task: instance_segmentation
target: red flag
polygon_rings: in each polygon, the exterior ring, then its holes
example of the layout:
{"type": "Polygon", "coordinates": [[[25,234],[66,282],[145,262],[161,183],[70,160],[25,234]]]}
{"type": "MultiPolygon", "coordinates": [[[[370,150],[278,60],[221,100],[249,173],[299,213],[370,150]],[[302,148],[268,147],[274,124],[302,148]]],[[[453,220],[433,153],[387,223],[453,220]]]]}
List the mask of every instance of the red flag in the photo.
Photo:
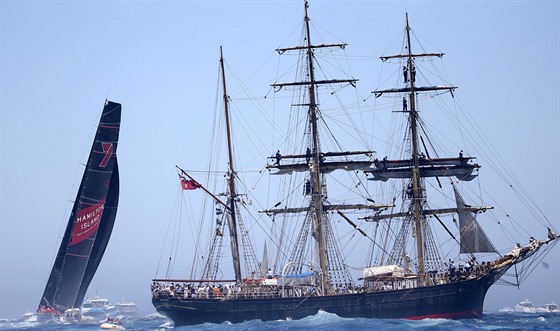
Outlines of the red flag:
{"type": "Polygon", "coordinates": [[[201,186],[200,184],[193,180],[189,180],[187,179],[183,176],[178,176],[180,177],[181,185],[183,190],[194,190],[200,188],[201,186]]]}

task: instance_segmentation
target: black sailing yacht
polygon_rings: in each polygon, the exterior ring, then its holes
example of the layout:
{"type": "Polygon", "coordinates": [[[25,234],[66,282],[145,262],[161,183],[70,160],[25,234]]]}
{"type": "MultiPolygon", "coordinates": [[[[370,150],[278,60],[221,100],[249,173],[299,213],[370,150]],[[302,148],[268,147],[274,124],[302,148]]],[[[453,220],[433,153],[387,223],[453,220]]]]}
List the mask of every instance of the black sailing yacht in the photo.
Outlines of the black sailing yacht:
{"type": "Polygon", "coordinates": [[[220,58],[228,147],[227,193],[214,195],[185,170],[179,169],[181,177],[210,193],[215,202],[216,217],[207,253],[195,256],[205,264],[199,273],[191,272],[190,278],[154,278],[152,285],[152,302],[157,311],[172,319],[176,326],[203,323],[240,322],[253,319],[267,320],[298,319],[323,311],[347,317],[420,319],[425,318],[481,318],[486,293],[513,265],[523,268],[523,262],[545,252],[557,242],[558,236],[550,227],[548,238],[541,240],[531,239],[527,246],[517,245],[509,254],[500,254],[483,231],[477,219],[478,215],[493,208],[466,204],[458,186],[476,178],[480,167],[473,156],[440,157],[432,152],[418,109],[420,93],[453,93],[455,86],[420,85],[418,61],[444,54],[412,52],[410,28],[406,19],[404,54],[382,57],[383,61],[397,61],[403,73],[400,87],[374,91],[376,97],[398,95],[399,115],[405,117],[405,136],[400,158],[377,158],[372,150],[354,151],[343,150],[327,151],[323,149],[327,144],[322,134],[331,132],[320,127],[326,119],[319,103],[319,91],[331,85],[354,86],[357,79],[318,78],[318,51],[344,49],[346,44],[313,44],[306,0],[304,21],[303,42],[300,46],[278,49],[279,54],[297,52],[303,67],[297,82],[272,84],[276,91],[292,88],[302,90],[301,97],[291,107],[302,109],[306,124],[302,134],[304,144],[291,143],[296,153],[272,155],[266,168],[272,175],[287,175],[284,184],[293,184],[295,188],[283,190],[276,206],[259,211],[270,218],[273,230],[266,234],[270,240],[265,247],[278,253],[269,269],[268,253],[258,262],[248,234],[251,227],[245,226],[239,215],[246,199],[237,190],[238,173],[233,164],[229,103],[230,99],[226,91],[223,57],[220,58]],[[353,232],[352,240],[364,240],[371,244],[370,251],[355,249],[352,255],[369,255],[356,282],[339,238],[348,228],[353,232]],[[339,181],[330,179],[341,172],[353,177],[352,187],[361,192],[362,200],[358,203],[348,203],[346,197],[339,199],[327,187],[327,179],[331,185],[339,181]],[[454,203],[445,207],[430,207],[429,190],[442,188],[448,181],[451,192],[445,196],[454,203]],[[225,277],[220,260],[225,234],[229,234],[233,278],[225,277]],[[442,254],[432,230],[436,225],[445,233],[459,255],[442,254]],[[382,184],[399,191],[395,195],[380,194],[374,199],[364,186],[382,184]],[[289,206],[294,195],[303,196],[302,203],[289,206]],[[480,262],[476,254],[493,254],[491,259],[480,262]],[[462,265],[456,266],[449,256],[459,257],[462,265]],[[451,217],[457,229],[449,227],[451,217]]]}
{"type": "Polygon", "coordinates": [[[101,116],[97,130],[70,217],[65,231],[49,278],[39,304],[38,313],[46,316],[50,315],[69,318],[79,318],[79,308],[83,301],[90,283],[100,263],[110,238],[117,212],[119,193],[119,173],[116,153],[117,149],[121,117],[121,104],[106,100],[101,116]]]}

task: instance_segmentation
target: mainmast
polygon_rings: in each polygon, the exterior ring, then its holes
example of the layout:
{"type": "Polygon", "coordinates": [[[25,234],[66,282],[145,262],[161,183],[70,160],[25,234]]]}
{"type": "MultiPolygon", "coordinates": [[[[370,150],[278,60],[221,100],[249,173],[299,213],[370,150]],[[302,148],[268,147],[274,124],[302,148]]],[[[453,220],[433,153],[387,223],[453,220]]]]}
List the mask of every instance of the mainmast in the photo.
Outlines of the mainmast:
{"type": "MultiPolygon", "coordinates": [[[[322,287],[328,295],[333,293],[332,287],[329,275],[329,262],[327,238],[328,219],[326,213],[325,200],[323,185],[324,180],[323,174],[335,170],[335,164],[331,164],[331,169],[326,170],[324,159],[328,153],[321,153],[318,124],[319,114],[316,90],[318,86],[323,84],[346,83],[354,85],[355,79],[316,80],[314,68],[315,60],[314,49],[338,47],[344,48],[347,44],[327,44],[313,45],[311,41],[310,26],[310,20],[308,14],[308,2],[305,0],[305,32],[306,40],[305,45],[287,48],[277,49],[278,53],[295,50],[305,52],[305,62],[308,75],[304,81],[288,83],[273,84],[272,86],[280,89],[285,86],[306,86],[308,93],[308,117],[310,129],[310,141],[306,155],[294,155],[293,158],[303,158],[308,159],[306,163],[279,166],[279,163],[268,168],[278,168],[279,173],[284,173],[282,169],[288,167],[287,172],[296,171],[309,171],[311,179],[310,195],[311,199],[309,208],[299,209],[285,209],[280,212],[303,212],[308,211],[315,229],[313,237],[315,239],[318,251],[319,266],[323,275],[320,279],[322,287]]],[[[352,165],[356,167],[369,167],[372,162],[365,163],[352,165]]],[[[275,209],[268,212],[276,213],[275,209]]],[[[372,152],[360,152],[366,154],[372,152]]],[[[335,153],[331,156],[339,155],[335,153]]]]}
{"type": "Polygon", "coordinates": [[[229,193],[228,200],[230,217],[228,217],[228,226],[229,230],[234,272],[236,281],[241,282],[242,280],[240,259],[237,230],[237,222],[236,215],[237,213],[235,201],[236,196],[235,175],[231,134],[229,107],[225,75],[224,62],[222,48],[220,46],[220,64],[222,76],[224,107],[227,135],[228,153],[229,162],[228,167],[228,179],[229,193]]]}
{"type": "MultiPolygon", "coordinates": [[[[315,81],[313,57],[313,49],[311,46],[308,11],[308,4],[306,0],[305,5],[305,23],[307,39],[307,64],[309,72],[309,119],[311,126],[311,149],[312,153],[311,164],[311,175],[313,179],[312,195],[311,216],[316,224],[317,228],[317,238],[319,262],[322,272],[324,276],[328,275],[328,265],[324,225],[326,221],[323,211],[322,182],[322,178],[319,167],[320,165],[320,152],[319,138],[317,126],[317,105],[315,91],[316,86],[315,81]]],[[[328,277],[321,277],[323,281],[323,287],[329,295],[332,290],[328,277]]]]}
{"type": "MultiPolygon", "coordinates": [[[[420,171],[418,145],[417,119],[415,93],[415,75],[416,73],[413,60],[411,48],[410,31],[408,20],[408,14],[406,14],[406,30],[408,54],[407,61],[408,74],[410,75],[408,81],[410,85],[409,99],[410,109],[408,109],[412,137],[412,158],[413,164],[412,173],[413,195],[413,216],[415,228],[415,234],[417,247],[418,267],[418,273],[420,278],[420,282],[423,283],[423,279],[425,274],[424,245],[422,226],[423,217],[422,212],[422,189],[419,175],[420,171]]],[[[403,111],[407,111],[403,105],[403,111]]]]}

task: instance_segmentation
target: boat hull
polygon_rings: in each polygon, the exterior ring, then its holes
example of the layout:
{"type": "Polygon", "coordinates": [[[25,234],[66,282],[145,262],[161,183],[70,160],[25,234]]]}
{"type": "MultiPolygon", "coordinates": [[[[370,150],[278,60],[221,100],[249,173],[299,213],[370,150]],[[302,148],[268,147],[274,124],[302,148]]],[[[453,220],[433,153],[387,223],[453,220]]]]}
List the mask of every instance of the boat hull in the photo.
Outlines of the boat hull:
{"type": "Polygon", "coordinates": [[[100,325],[101,330],[102,329],[111,330],[125,330],[125,329],[122,325],[110,323],[104,323],[100,325]]]}
{"type": "Polygon", "coordinates": [[[153,298],[152,301],[157,311],[174,321],[176,326],[206,323],[221,323],[227,321],[234,323],[255,319],[266,320],[299,319],[324,311],[343,317],[414,319],[435,318],[478,318],[482,317],[484,298],[488,289],[492,282],[491,278],[484,277],[434,286],[410,289],[348,294],[327,296],[276,298],[233,299],[227,300],[220,299],[176,298],[153,298]]]}

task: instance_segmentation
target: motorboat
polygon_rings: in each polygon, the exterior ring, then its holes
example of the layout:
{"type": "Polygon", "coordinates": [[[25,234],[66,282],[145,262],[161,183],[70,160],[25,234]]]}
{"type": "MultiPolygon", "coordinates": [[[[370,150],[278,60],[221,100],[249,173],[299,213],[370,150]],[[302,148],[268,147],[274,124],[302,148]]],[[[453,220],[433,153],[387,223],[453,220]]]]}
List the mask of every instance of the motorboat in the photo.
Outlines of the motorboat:
{"type": "Polygon", "coordinates": [[[135,303],[130,301],[124,301],[124,300],[121,302],[117,302],[116,306],[116,310],[117,316],[132,317],[138,316],[137,315],[137,308],[135,303]]]}
{"type": "Polygon", "coordinates": [[[554,303],[547,303],[549,304],[545,304],[540,307],[536,308],[536,312],[541,313],[556,313],[560,312],[560,309],[558,305],[554,303]]]}
{"type": "Polygon", "coordinates": [[[86,299],[82,305],[81,309],[82,313],[82,316],[87,317],[91,317],[97,319],[104,319],[116,312],[116,307],[110,304],[108,299],[97,296],[86,299]]]}
{"type": "Polygon", "coordinates": [[[530,313],[534,313],[536,312],[536,308],[534,306],[532,302],[526,299],[527,300],[524,300],[514,306],[514,311],[517,312],[530,313]]]}

